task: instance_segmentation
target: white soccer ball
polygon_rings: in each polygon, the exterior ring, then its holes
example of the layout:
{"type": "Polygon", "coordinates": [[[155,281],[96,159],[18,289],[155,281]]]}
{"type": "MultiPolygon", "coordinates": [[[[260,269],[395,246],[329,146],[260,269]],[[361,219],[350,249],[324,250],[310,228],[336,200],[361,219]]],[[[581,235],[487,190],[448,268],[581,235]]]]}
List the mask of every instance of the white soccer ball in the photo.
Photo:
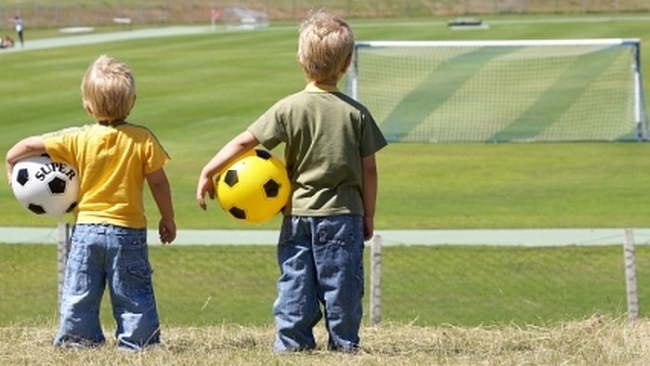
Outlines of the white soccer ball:
{"type": "Polygon", "coordinates": [[[54,162],[46,155],[25,158],[16,163],[12,172],[12,191],[20,203],[29,211],[36,215],[49,216],[60,216],[73,211],[77,204],[79,188],[79,177],[76,169],[66,163],[54,162]]]}

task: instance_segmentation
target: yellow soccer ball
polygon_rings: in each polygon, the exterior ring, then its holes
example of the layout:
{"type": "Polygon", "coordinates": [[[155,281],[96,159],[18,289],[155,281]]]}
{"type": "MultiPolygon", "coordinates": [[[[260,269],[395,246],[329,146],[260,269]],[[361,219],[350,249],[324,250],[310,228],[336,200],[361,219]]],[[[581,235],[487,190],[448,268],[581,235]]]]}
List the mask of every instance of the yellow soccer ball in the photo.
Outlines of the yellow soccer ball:
{"type": "Polygon", "coordinates": [[[291,192],[291,186],[286,168],[282,161],[264,149],[253,149],[226,167],[216,178],[216,197],[220,205],[229,215],[238,220],[253,223],[259,223],[269,220],[282,211],[288,202],[291,192]]]}

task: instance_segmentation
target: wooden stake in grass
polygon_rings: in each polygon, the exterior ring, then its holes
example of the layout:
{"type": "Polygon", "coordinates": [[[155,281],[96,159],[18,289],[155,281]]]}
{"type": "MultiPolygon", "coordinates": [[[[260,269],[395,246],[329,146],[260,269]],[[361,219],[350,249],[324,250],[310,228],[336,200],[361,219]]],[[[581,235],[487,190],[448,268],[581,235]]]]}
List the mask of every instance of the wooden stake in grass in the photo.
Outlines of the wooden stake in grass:
{"type": "Polygon", "coordinates": [[[633,230],[626,228],[625,233],[624,253],[625,267],[626,287],[628,311],[628,318],[631,322],[637,320],[639,312],[636,276],[635,254],[634,249],[634,237],[633,230]]]}

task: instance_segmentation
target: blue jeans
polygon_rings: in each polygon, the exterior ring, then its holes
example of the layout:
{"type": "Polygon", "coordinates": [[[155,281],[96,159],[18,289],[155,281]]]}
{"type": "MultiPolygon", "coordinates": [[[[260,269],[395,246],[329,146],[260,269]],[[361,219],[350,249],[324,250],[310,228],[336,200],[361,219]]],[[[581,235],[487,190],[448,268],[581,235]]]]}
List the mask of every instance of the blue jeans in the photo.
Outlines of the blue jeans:
{"type": "Polygon", "coordinates": [[[105,339],[100,323],[99,313],[101,300],[106,286],[108,284],[113,313],[117,325],[116,336],[119,347],[124,349],[139,350],[148,345],[160,343],[160,329],[152,283],[152,270],[148,257],[147,236],[146,229],[134,229],[104,224],[79,224],[74,226],[67,261],[60,311],[60,327],[54,341],[54,345],[98,346],[104,343],[105,339]]]}
{"type": "Polygon", "coordinates": [[[316,345],[312,329],[324,315],[326,328],[329,336],[327,349],[336,351],[355,352],[359,347],[359,331],[362,318],[362,299],[364,292],[363,254],[364,246],[363,223],[361,215],[340,215],[324,217],[310,217],[288,216],[283,221],[277,251],[277,257],[281,273],[277,283],[278,296],[273,306],[277,333],[274,348],[279,353],[314,349],[316,345]]]}

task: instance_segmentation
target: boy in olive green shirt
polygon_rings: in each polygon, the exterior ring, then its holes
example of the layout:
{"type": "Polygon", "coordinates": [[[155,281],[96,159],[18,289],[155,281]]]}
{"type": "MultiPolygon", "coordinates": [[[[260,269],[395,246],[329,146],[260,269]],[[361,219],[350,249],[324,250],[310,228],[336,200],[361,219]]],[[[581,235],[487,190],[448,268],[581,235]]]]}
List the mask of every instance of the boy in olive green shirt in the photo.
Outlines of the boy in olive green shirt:
{"type": "Polygon", "coordinates": [[[246,130],[224,146],[202,170],[197,187],[197,202],[205,210],[205,193],[214,198],[213,177],[231,161],[260,143],[269,150],[285,142],[284,158],[292,186],[292,196],[286,207],[278,244],[277,258],[281,274],[277,284],[278,296],[273,306],[277,331],[275,346],[277,353],[316,349],[313,328],[324,315],[329,336],[327,349],[354,353],[360,348],[359,330],[362,317],[362,300],[364,289],[363,260],[364,240],[372,238],[377,191],[377,173],[375,153],[387,144],[368,109],[339,91],[336,86],[350,64],[354,45],[354,36],[349,26],[340,18],[318,11],[301,25],[299,40],[298,59],[309,81],[306,88],[277,102],[246,130]]]}

